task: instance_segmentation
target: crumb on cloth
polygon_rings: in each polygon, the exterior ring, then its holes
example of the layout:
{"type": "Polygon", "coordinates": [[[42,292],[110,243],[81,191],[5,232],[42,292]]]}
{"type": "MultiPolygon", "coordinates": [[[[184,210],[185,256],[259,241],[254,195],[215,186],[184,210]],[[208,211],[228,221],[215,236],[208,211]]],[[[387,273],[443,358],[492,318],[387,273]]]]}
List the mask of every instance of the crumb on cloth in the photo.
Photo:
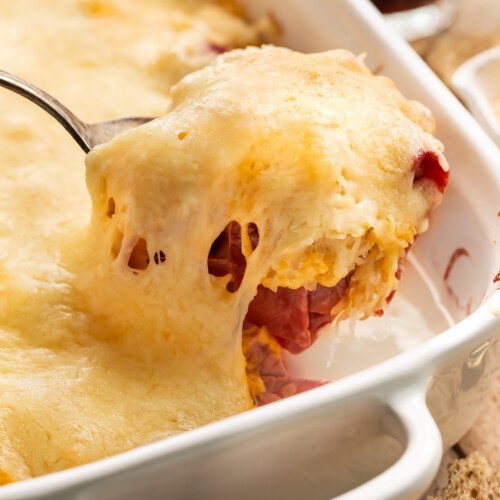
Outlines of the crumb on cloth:
{"type": "Polygon", "coordinates": [[[484,457],[476,452],[465,458],[451,462],[448,466],[448,484],[435,496],[427,496],[427,500],[452,500],[465,499],[492,500],[500,498],[500,466],[492,467],[484,457]]]}

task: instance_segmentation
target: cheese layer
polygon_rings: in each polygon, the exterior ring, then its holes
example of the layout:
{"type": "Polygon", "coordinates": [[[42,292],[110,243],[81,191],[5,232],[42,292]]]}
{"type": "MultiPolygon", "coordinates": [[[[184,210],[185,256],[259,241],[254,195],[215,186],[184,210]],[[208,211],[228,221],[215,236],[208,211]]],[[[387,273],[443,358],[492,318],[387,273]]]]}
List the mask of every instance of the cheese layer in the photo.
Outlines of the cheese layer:
{"type": "MultiPolygon", "coordinates": [[[[139,355],[86,307],[74,285],[80,249],[87,237],[92,205],[85,184],[84,154],[57,122],[34,105],[0,87],[0,403],[0,484],[43,474],[102,458],[250,408],[250,399],[242,382],[213,369],[204,359],[191,365],[173,366],[167,353],[147,351],[139,355]]],[[[240,19],[207,2],[194,0],[39,0],[15,2],[0,0],[0,68],[25,78],[54,95],[84,120],[91,122],[127,116],[161,116],[169,105],[168,89],[185,74],[206,64],[224,47],[244,46],[257,40],[255,30],[240,19]]],[[[137,323],[137,331],[148,330],[147,324],[137,323]]],[[[140,348],[147,341],[138,336],[140,348]]]]}

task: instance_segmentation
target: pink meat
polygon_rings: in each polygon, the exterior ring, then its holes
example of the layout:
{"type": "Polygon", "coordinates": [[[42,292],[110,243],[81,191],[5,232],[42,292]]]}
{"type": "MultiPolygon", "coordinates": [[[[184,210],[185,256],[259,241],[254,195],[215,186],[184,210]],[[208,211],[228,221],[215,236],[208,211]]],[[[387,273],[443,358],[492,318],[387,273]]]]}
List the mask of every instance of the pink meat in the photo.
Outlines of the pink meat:
{"type": "Polygon", "coordinates": [[[276,337],[280,345],[291,352],[300,352],[312,344],[311,334],[308,329],[309,325],[307,290],[300,288],[295,290],[279,287],[275,292],[259,284],[256,296],[249,306],[245,322],[259,326],[266,326],[271,334],[276,337]]]}
{"type": "Polygon", "coordinates": [[[248,366],[252,367],[252,373],[259,376],[264,384],[265,390],[258,394],[253,394],[254,403],[259,406],[290,396],[321,385],[325,382],[297,378],[293,378],[289,373],[285,366],[279,353],[272,349],[269,343],[265,341],[265,336],[262,336],[258,329],[254,327],[243,332],[247,348],[245,354],[248,366]]]}
{"type": "Polygon", "coordinates": [[[421,153],[416,159],[414,165],[414,182],[424,178],[434,182],[440,192],[444,192],[448,182],[449,172],[444,170],[439,162],[438,156],[433,151],[427,151],[421,153]]]}
{"type": "Polygon", "coordinates": [[[353,272],[343,278],[333,287],[324,287],[318,284],[316,290],[308,293],[309,328],[313,335],[316,335],[317,330],[326,324],[330,323],[334,319],[331,313],[333,308],[345,295],[348,289],[353,272]]]}
{"type": "MultiPolygon", "coordinates": [[[[207,261],[208,269],[209,273],[214,276],[219,277],[231,275],[231,279],[228,283],[227,288],[228,292],[236,292],[239,288],[243,279],[246,268],[246,259],[242,252],[241,227],[238,222],[232,221],[227,225],[225,229],[212,244],[207,261]]],[[[253,223],[249,223],[247,229],[253,251],[258,246],[259,236],[257,226],[253,223]]]]}
{"type": "Polygon", "coordinates": [[[333,320],[331,311],[347,292],[352,272],[332,287],[324,287],[320,285],[313,291],[308,291],[304,288],[292,289],[280,287],[275,292],[259,284],[256,296],[249,306],[245,322],[259,326],[266,326],[271,334],[276,338],[282,347],[295,354],[300,353],[311,345],[316,340],[319,329],[333,320]]]}

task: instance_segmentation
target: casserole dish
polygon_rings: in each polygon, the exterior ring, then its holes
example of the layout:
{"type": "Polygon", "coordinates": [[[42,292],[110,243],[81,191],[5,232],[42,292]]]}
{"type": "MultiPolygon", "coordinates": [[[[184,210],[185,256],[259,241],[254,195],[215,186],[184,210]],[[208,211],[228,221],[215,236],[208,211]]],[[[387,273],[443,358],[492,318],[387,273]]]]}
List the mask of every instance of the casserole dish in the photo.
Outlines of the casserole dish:
{"type": "MultiPolygon", "coordinates": [[[[306,51],[342,46],[357,52],[370,48],[370,67],[385,65],[385,70],[409,97],[420,99],[435,112],[440,132],[455,172],[446,200],[435,219],[433,229],[419,241],[418,255],[442,300],[457,320],[466,315],[464,311],[478,309],[445,333],[378,366],[284,402],[246,413],[186,434],[92,464],[3,488],[0,498],[183,498],[210,497],[315,498],[345,494],[345,498],[398,498],[415,496],[424,490],[439,464],[443,441],[425,403],[426,387],[431,379],[427,399],[447,447],[459,438],[477,416],[478,404],[496,367],[494,335],[498,335],[498,293],[494,295],[493,277],[500,266],[493,242],[498,232],[497,206],[500,179],[493,169],[498,153],[470,118],[405,45],[384,30],[384,24],[370,4],[320,1],[308,5],[304,2],[252,2],[250,14],[271,7],[283,28],[283,44],[306,51]],[[447,271],[448,261],[458,248],[465,248],[468,254],[447,271]]],[[[416,286],[409,286],[411,303],[422,298],[416,286]]],[[[419,306],[434,330],[439,331],[424,305],[419,306]]],[[[311,373],[314,364],[305,360],[298,369],[311,373]]],[[[421,333],[414,325],[410,336],[417,339],[421,333]]]]}

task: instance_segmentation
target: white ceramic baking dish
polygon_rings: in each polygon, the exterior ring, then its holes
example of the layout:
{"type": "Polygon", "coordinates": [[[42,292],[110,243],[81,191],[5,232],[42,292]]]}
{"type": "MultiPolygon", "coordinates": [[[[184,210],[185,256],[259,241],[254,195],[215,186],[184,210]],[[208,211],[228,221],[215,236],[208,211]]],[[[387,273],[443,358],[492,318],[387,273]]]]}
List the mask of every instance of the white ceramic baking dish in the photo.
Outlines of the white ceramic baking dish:
{"type": "Polygon", "coordinates": [[[433,284],[432,291],[456,324],[448,329],[414,269],[405,274],[398,307],[406,307],[402,325],[413,347],[381,363],[376,363],[399,351],[392,336],[382,340],[351,338],[335,351],[329,367],[321,343],[310,355],[295,361],[298,370],[312,377],[324,369],[337,376],[375,365],[332,383],[291,398],[105,460],[1,488],[0,499],[64,499],[262,498],[312,499],[339,496],[344,499],[393,499],[416,498],[426,490],[437,470],[443,450],[461,438],[479,414],[489,384],[499,364],[500,294],[492,280],[500,268],[500,256],[495,241],[500,239],[500,155],[497,148],[454,97],[405,43],[388,31],[380,14],[365,0],[247,0],[249,16],[271,9],[283,28],[283,44],[306,52],[341,47],[368,54],[367,63],[393,78],[406,95],[424,102],[436,115],[439,136],[444,143],[453,172],[445,200],[435,215],[431,230],[419,239],[414,252],[433,284]],[[460,257],[443,281],[450,258],[458,248],[465,248],[469,256],[460,257]],[[343,371],[335,372],[335,366],[343,366],[343,371]]]}

